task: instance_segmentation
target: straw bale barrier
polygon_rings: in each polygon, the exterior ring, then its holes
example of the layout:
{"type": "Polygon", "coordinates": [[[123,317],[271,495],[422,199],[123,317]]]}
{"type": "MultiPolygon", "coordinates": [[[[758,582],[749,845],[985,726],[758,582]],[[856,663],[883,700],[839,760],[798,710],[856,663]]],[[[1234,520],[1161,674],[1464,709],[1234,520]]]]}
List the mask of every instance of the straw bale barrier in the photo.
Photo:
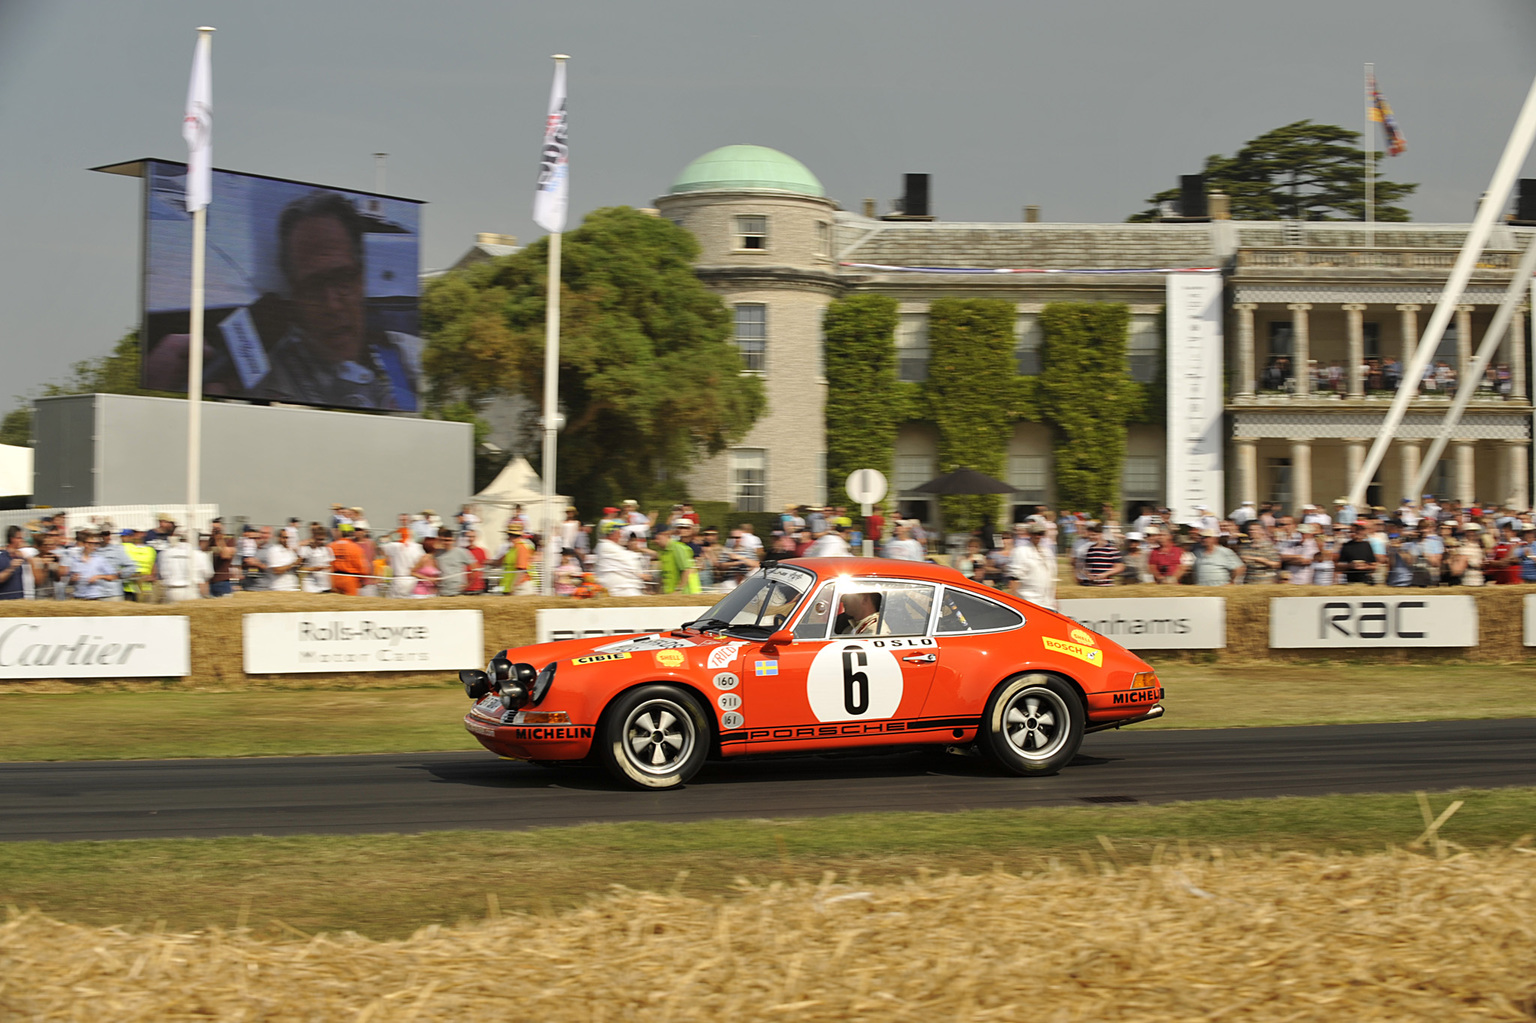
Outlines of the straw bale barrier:
{"type": "MultiPolygon", "coordinates": [[[[1360,586],[1244,586],[1217,588],[1140,585],[1100,588],[1063,585],[1057,595],[1062,599],[1223,597],[1228,605],[1227,648],[1214,651],[1154,652],[1154,661],[1187,657],[1208,661],[1316,662],[1342,658],[1353,661],[1395,663],[1449,661],[1508,663],[1526,660],[1531,653],[1523,644],[1523,597],[1536,592],[1536,585],[1424,590],[1407,590],[1360,586]],[[1368,597],[1447,594],[1470,595],[1478,602],[1480,645],[1474,648],[1351,650],[1272,650],[1268,647],[1270,598],[1295,596],[1368,597]]],[[[188,688],[305,687],[412,687],[446,682],[442,672],[347,672],[278,676],[248,676],[243,672],[240,617],[247,612],[403,611],[419,609],[478,609],[485,615],[485,659],[501,649],[533,643],[537,608],[709,605],[719,598],[714,595],[632,597],[575,602],[565,598],[483,596],[419,601],[322,595],[260,593],[171,605],[81,602],[13,602],[0,615],[35,616],[177,614],[191,617],[192,675],[184,684],[188,688]]],[[[78,683],[0,683],[7,688],[70,688],[78,683]]]]}
{"type": "Polygon", "coordinates": [[[899,885],[802,884],[747,887],[718,901],[624,890],[557,917],[497,916],[451,928],[426,927],[404,941],[374,941],[349,933],[262,940],[245,928],[177,934],[86,928],[14,911],[0,930],[0,1017],[13,1019],[458,1021],[471,1019],[684,1021],[1179,1020],[1307,1021],[1528,1020],[1536,1013],[1536,855],[1519,848],[1438,860],[1400,852],[1361,856],[1191,856],[1122,869],[1107,839],[1108,859],[1034,875],[922,876],[899,885]]]}

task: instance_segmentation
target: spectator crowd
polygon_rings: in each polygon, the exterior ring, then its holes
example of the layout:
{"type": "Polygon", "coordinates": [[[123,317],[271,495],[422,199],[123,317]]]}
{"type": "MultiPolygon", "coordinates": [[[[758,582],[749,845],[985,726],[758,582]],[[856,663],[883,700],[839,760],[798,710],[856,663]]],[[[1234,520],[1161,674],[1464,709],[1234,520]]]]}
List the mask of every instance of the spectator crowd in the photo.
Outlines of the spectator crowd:
{"type": "MultiPolygon", "coordinates": [[[[1308,504],[1292,515],[1278,505],[1245,503],[1222,519],[1203,507],[1181,522],[1167,509],[1144,507],[1124,526],[1107,505],[1097,518],[1040,507],[1002,535],[980,528],[949,561],[972,579],[1054,607],[1058,582],[1068,578],[1084,588],[1131,584],[1218,586],[1245,584],[1455,586],[1536,582],[1536,524],[1530,512],[1425,498],[1358,512],[1341,498],[1328,511],[1308,504]]],[[[264,591],[417,598],[490,594],[538,594],[546,547],[518,505],[497,537],[484,537],[472,505],[445,520],[431,510],[399,515],[394,526],[373,528],[362,509],[334,505],[327,521],[227,528],[216,518],[207,532],[189,531],[164,515],[150,531],[95,521],[71,527],[60,513],[8,528],[0,558],[0,599],[168,602],[264,591]]],[[[787,506],[768,537],[759,537],[750,522],[723,530],[703,524],[690,503],[643,513],[636,501],[623,501],[588,523],[571,507],[547,539],[560,550],[552,581],[554,593],[574,598],[727,591],[770,558],[853,556],[869,541],[874,554],[899,560],[930,561],[937,540],[916,519],[889,519],[879,511],[855,520],[843,507],[787,506]]]]}

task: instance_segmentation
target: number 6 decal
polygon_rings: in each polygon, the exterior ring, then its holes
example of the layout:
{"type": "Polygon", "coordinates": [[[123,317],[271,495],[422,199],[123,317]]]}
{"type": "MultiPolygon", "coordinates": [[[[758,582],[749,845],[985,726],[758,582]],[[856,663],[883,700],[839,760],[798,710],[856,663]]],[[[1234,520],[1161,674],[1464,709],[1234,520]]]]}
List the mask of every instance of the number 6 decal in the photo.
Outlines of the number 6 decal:
{"type": "Polygon", "coordinates": [[[894,716],[901,702],[904,685],[902,667],[890,650],[873,646],[869,641],[844,641],[830,643],[816,654],[807,673],[807,694],[811,709],[817,720],[823,722],[890,718],[894,716]]]}

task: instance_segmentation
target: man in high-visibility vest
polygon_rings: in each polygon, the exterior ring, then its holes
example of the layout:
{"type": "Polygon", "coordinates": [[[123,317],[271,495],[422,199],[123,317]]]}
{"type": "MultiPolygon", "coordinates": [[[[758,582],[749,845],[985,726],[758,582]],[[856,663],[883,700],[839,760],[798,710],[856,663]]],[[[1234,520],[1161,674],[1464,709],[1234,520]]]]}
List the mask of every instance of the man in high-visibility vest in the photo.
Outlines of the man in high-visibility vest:
{"type": "Polygon", "coordinates": [[[150,602],[153,598],[153,582],[155,565],[158,551],[144,542],[144,531],[126,527],[121,532],[122,548],[135,570],[135,574],[124,582],[124,596],[129,601],[150,602]]]}
{"type": "Polygon", "coordinates": [[[525,595],[537,592],[537,580],[535,576],[535,545],[524,534],[521,525],[514,522],[507,526],[508,545],[502,559],[501,592],[511,595],[525,595]]]}

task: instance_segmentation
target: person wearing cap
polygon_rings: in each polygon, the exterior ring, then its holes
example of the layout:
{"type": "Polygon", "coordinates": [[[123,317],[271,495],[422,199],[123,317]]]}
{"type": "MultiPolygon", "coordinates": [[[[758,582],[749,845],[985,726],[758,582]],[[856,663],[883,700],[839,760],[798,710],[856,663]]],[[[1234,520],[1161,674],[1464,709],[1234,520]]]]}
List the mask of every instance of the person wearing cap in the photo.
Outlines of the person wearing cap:
{"type": "Polygon", "coordinates": [[[1246,500],[1241,502],[1240,506],[1229,514],[1229,520],[1233,522],[1240,530],[1245,528],[1247,524],[1257,518],[1257,512],[1253,501],[1246,500]]]}
{"type": "Polygon", "coordinates": [[[1354,506],[1344,496],[1334,499],[1334,519],[1336,523],[1343,525],[1353,525],[1360,517],[1354,506]]]}
{"type": "Polygon", "coordinates": [[[123,597],[121,578],[122,567],[113,556],[104,550],[107,534],[87,529],[82,536],[82,548],[77,560],[75,598],[84,600],[121,601],[123,597]]]}
{"type": "Polygon", "coordinates": [[[1015,596],[1047,608],[1055,609],[1057,605],[1057,575],[1055,559],[1047,555],[1040,547],[1046,530],[1042,523],[1021,522],[1014,525],[1012,547],[1008,561],[1009,591],[1015,596]]]}
{"type": "Polygon", "coordinates": [[[1282,561],[1287,571],[1289,582],[1297,585],[1309,585],[1313,583],[1314,566],[1322,551],[1316,537],[1320,528],[1314,523],[1303,523],[1298,529],[1298,538],[1282,555],[1282,561]]]}
{"type": "Polygon", "coordinates": [[[158,550],[146,543],[144,532],[128,526],[120,531],[121,549],[132,564],[132,574],[125,577],[124,594],[126,600],[136,602],[151,602],[153,595],[153,581],[158,550]]]}
{"type": "Polygon", "coordinates": [[[1483,570],[1485,562],[1485,552],[1482,526],[1476,522],[1469,522],[1462,526],[1462,537],[1453,547],[1448,543],[1448,570],[1446,574],[1450,577],[1449,585],[1480,586],[1485,584],[1483,570]]]}
{"type": "Polygon", "coordinates": [[[1205,530],[1200,533],[1200,542],[1194,552],[1194,562],[1191,568],[1193,584],[1199,586],[1223,586],[1241,583],[1246,567],[1236,553],[1221,543],[1219,534],[1213,530],[1205,530]]]}
{"type": "Polygon", "coordinates": [[[1245,565],[1244,582],[1251,585],[1273,583],[1277,581],[1282,562],[1280,553],[1268,530],[1257,520],[1248,524],[1248,541],[1244,546],[1240,555],[1245,565]]]}
{"type": "Polygon", "coordinates": [[[654,511],[648,516],[639,510],[638,502],[632,499],[623,501],[623,512],[629,536],[633,539],[637,537],[643,539],[647,539],[658,515],[654,511]]]}
{"type": "Polygon", "coordinates": [[[332,592],[348,596],[357,596],[361,586],[372,581],[366,577],[371,575],[371,563],[363,548],[355,539],[353,529],[339,533],[338,538],[330,543],[331,558],[330,587],[332,592]]]}
{"type": "Polygon", "coordinates": [[[1485,573],[1490,584],[1510,585],[1521,583],[1519,560],[1523,544],[1512,524],[1501,528],[1495,527],[1496,540],[1490,554],[1485,573]]]}
{"type": "Polygon", "coordinates": [[[1310,524],[1320,527],[1320,531],[1330,529],[1332,525],[1331,517],[1315,504],[1307,504],[1303,506],[1301,520],[1303,524],[1310,524]]]}
{"type": "Polygon", "coordinates": [[[179,530],[172,536],[170,545],[160,553],[155,569],[166,601],[172,603],[202,598],[210,595],[210,580],[214,571],[210,553],[188,544],[184,532],[179,530]]]}
{"type": "Polygon", "coordinates": [[[535,545],[525,534],[523,527],[517,520],[511,520],[506,527],[507,544],[500,557],[502,567],[500,589],[505,595],[530,595],[538,592],[537,570],[535,545]]]}
{"type": "Polygon", "coordinates": [[[670,525],[664,525],[657,530],[655,542],[659,550],[658,565],[662,594],[680,593],[695,594],[702,591],[695,565],[692,549],[679,538],[676,528],[670,525]]]}
{"type": "Polygon", "coordinates": [[[1124,560],[1127,567],[1122,577],[1125,582],[1132,584],[1154,582],[1149,565],[1150,546],[1145,535],[1138,531],[1132,530],[1125,533],[1125,543],[1124,560]]]}

